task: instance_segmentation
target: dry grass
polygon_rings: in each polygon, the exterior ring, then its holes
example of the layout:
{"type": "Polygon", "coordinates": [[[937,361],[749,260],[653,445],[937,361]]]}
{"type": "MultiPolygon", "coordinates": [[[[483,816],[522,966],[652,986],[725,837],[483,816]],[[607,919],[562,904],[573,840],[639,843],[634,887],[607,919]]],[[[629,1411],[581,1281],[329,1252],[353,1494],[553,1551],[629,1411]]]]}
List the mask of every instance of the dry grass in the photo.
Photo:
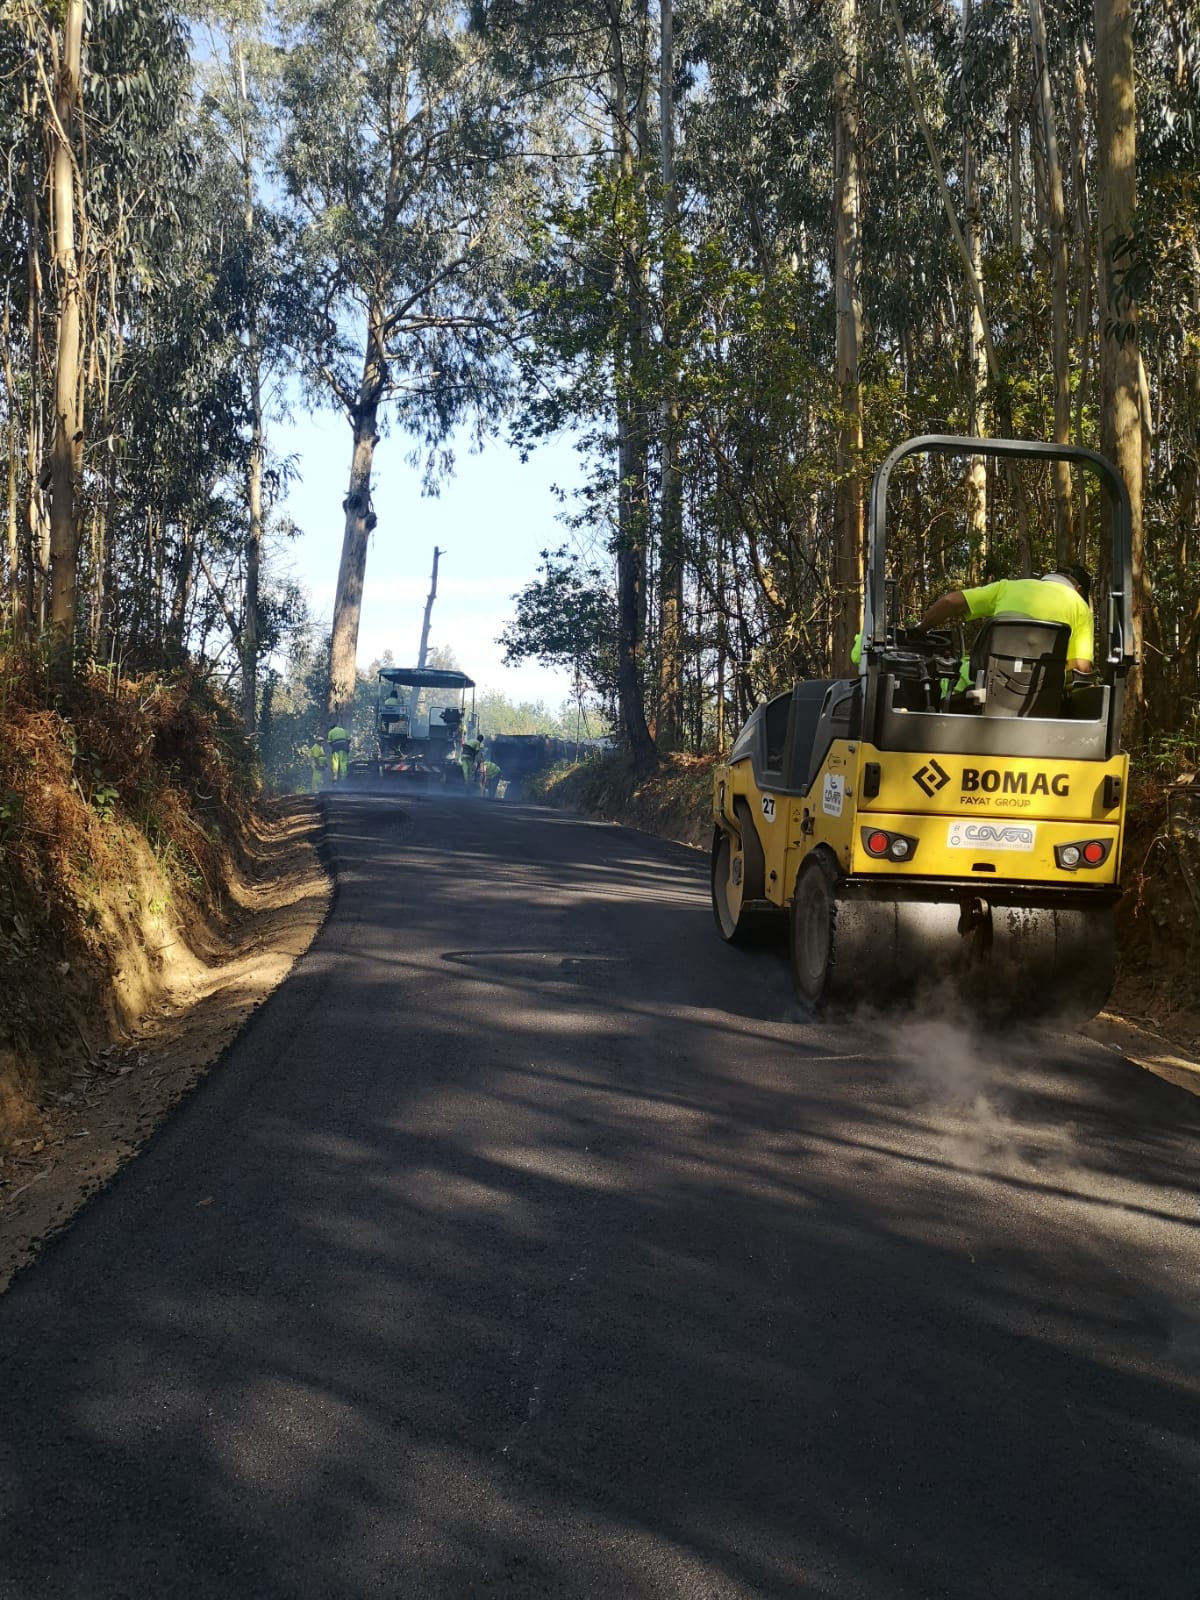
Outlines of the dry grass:
{"type": "Polygon", "coordinates": [[[698,757],[680,754],[663,757],[652,774],[639,778],[628,755],[616,755],[558,768],[543,777],[538,793],[551,803],[693,845],[707,847],[711,831],[712,772],[717,760],[712,756],[698,757]]]}
{"type": "Polygon", "coordinates": [[[1118,911],[1121,960],[1115,1003],[1124,1014],[1157,1027],[1190,1047],[1200,1046],[1200,989],[1195,978],[1200,966],[1200,837],[1172,826],[1172,814],[1190,816],[1200,825],[1200,753],[1195,746],[1177,745],[1170,750],[1154,752],[1133,762],[1123,869],[1124,897],[1118,911]]]}

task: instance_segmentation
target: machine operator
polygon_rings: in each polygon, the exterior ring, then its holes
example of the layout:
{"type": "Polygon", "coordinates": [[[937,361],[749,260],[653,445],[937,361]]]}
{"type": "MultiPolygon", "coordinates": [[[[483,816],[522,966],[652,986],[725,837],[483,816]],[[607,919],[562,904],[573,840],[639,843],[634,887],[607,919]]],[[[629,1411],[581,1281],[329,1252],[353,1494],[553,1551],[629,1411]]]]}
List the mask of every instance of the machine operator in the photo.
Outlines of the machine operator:
{"type": "Polygon", "coordinates": [[[921,619],[920,628],[927,631],[961,619],[1006,614],[1024,616],[1033,620],[1067,624],[1071,628],[1067,665],[1077,676],[1093,674],[1094,624],[1090,608],[1091,578],[1084,568],[1076,564],[1064,564],[1039,579],[1004,579],[982,587],[951,591],[934,601],[921,619]]]}

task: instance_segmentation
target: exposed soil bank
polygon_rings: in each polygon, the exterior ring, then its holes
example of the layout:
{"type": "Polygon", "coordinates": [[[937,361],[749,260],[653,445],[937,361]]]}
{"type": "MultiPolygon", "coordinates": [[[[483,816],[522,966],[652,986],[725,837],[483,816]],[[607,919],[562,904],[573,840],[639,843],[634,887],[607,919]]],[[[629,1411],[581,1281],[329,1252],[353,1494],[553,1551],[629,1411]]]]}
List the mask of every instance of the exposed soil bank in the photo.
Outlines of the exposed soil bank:
{"type": "Polygon", "coordinates": [[[121,842],[136,875],[98,895],[109,942],[104,951],[77,952],[25,977],[34,990],[56,985],[61,1027],[44,1035],[43,1058],[32,1057],[30,1028],[44,1011],[45,994],[32,992],[20,1052],[10,1046],[0,1064],[0,1290],[71,1217],[92,1192],[104,1186],[229,1044],[249,1014],[275,989],[309,945],[326,915],[330,885],[317,853],[321,818],[315,801],[298,797],[247,808],[238,838],[224,851],[205,906],[173,892],[132,836],[121,842]],[[112,900],[125,901],[120,918],[112,910],[112,900]],[[106,996],[102,979],[107,969],[113,986],[106,996]]]}
{"type": "Polygon", "coordinates": [[[69,685],[56,690],[38,656],[18,656],[0,642],[0,1288],[161,1123],[171,1108],[223,1051],[248,1015],[280,983],[323,921],[330,891],[317,852],[320,814],[315,800],[263,801],[258,756],[236,712],[209,680],[189,667],[140,675],[85,662],[69,685]]]}

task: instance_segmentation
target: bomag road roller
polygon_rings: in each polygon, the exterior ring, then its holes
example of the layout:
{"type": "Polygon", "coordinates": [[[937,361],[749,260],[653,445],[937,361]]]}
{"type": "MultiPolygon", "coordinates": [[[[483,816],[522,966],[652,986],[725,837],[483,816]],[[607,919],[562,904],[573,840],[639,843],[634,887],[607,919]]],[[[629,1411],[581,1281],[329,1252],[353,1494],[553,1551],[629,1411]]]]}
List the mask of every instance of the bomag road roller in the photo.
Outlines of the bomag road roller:
{"type": "Polygon", "coordinates": [[[1112,982],[1128,764],[1119,747],[1123,686],[1132,663],[1130,509],[1123,482],[1103,456],[1069,446],[925,435],[896,447],[875,475],[868,512],[867,573],[860,666],[853,680],[804,681],[754,709],[715,775],[712,896],[716,926],[727,943],[747,943],[787,923],[798,994],[815,1010],[918,1001],[924,990],[960,989],[978,1015],[1083,1019],[1103,1006],[1112,982]],[[986,559],[1052,569],[1055,496],[1065,486],[1087,550],[1100,571],[1093,676],[1068,670],[1068,626],[1013,614],[985,617],[973,641],[899,626],[900,607],[972,585],[954,579],[981,568],[979,528],[968,530],[964,486],[972,469],[986,486],[986,559]],[[899,504],[907,569],[889,567],[889,487],[899,504]]]}

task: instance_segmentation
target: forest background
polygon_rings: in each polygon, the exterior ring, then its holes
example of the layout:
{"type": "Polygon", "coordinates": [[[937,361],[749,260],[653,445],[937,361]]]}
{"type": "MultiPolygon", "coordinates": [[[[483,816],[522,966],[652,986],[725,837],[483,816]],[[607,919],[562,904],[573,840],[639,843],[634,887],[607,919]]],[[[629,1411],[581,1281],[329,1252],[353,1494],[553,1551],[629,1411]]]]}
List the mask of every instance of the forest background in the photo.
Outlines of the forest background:
{"type": "MultiPolygon", "coordinates": [[[[182,9],[158,0],[7,0],[0,21],[2,411],[6,472],[0,587],[4,695],[31,694],[67,713],[79,683],[185,672],[231,697],[252,736],[347,713],[357,692],[357,627],[373,527],[373,456],[385,428],[405,437],[431,488],[453,468],[452,441],[502,431],[522,452],[570,429],[582,450],[586,477],[504,637],[510,654],[562,665],[616,717],[639,766],[665,751],[719,749],[755,701],[790,679],[844,669],[861,604],[864,481],[894,442],[923,431],[1047,438],[1101,448],[1123,472],[1134,509],[1134,591],[1141,667],[1128,700],[1130,742],[1159,753],[1195,744],[1200,654],[1200,239],[1197,209],[1198,7],[1188,0],[986,3],[610,0],[284,0],[182,9]],[[329,642],[318,637],[284,562],[286,462],[271,447],[280,398],[297,382],[305,404],[334,406],[347,421],[343,547],[329,642]]],[[[1096,555],[1088,505],[1069,472],[1051,478],[1019,516],[978,461],[958,475],[932,474],[898,510],[895,554],[913,593],[1096,555]]]]}

